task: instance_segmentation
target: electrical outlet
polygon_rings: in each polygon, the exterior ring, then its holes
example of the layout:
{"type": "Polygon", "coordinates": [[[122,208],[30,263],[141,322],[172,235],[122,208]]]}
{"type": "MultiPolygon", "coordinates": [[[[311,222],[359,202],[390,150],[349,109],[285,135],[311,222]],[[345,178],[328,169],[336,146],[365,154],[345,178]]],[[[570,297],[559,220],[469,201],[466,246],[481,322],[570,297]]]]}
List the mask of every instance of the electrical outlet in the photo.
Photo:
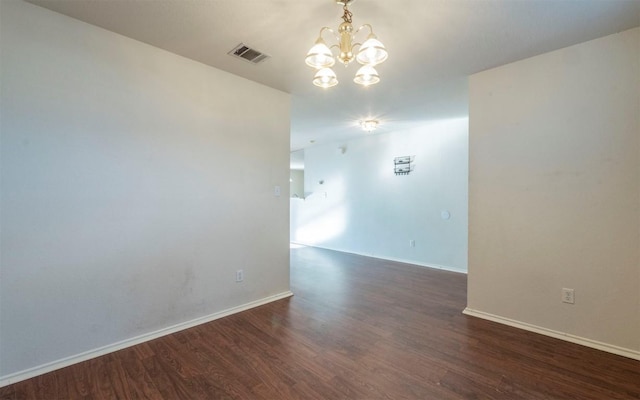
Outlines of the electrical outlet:
{"type": "Polygon", "coordinates": [[[575,304],[574,289],[567,288],[563,288],[562,291],[562,302],[570,304],[575,304]]]}
{"type": "Polygon", "coordinates": [[[415,247],[415,240],[409,240],[409,246],[411,247],[415,247]]]}
{"type": "Polygon", "coordinates": [[[242,282],[244,278],[244,274],[242,269],[236,271],[236,282],[242,282]]]}

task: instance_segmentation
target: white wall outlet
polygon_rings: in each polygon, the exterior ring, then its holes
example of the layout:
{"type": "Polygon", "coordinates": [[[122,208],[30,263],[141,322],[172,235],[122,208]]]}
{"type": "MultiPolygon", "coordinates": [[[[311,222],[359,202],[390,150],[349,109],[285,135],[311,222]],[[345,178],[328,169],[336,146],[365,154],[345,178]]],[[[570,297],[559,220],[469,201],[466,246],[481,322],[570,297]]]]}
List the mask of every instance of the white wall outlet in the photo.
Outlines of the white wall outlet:
{"type": "Polygon", "coordinates": [[[575,304],[574,289],[566,288],[562,288],[562,303],[575,304]]]}
{"type": "Polygon", "coordinates": [[[409,246],[411,247],[415,247],[415,240],[409,240],[409,246]]]}
{"type": "Polygon", "coordinates": [[[274,186],[274,194],[277,198],[278,197],[281,195],[281,187],[279,185],[275,185],[277,186],[274,186]]]}
{"type": "Polygon", "coordinates": [[[236,271],[236,282],[242,282],[244,278],[244,274],[242,269],[236,271]]]}

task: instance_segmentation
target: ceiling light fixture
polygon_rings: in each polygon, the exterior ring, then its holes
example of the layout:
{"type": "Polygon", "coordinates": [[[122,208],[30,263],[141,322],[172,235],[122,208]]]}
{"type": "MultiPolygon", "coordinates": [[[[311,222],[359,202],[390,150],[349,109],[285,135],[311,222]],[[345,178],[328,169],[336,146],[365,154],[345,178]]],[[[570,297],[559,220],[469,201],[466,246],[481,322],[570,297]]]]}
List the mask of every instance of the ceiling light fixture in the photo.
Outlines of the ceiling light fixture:
{"type": "Polygon", "coordinates": [[[370,132],[374,131],[377,127],[379,123],[379,121],[375,120],[364,120],[359,122],[361,126],[366,132],[370,132]]]}
{"type": "Polygon", "coordinates": [[[343,5],[344,13],[342,17],[344,22],[339,25],[338,33],[326,26],[321,29],[319,36],[314,45],[309,51],[305,59],[306,64],[318,70],[313,79],[313,84],[320,87],[327,88],[338,84],[337,76],[331,68],[337,60],[347,66],[355,59],[359,64],[363,65],[356,73],[354,82],[366,86],[378,83],[380,79],[374,66],[383,62],[387,59],[388,55],[384,45],[380,42],[374,34],[371,25],[364,24],[354,32],[352,24],[352,14],[348,9],[348,5],[356,0],[336,0],[337,4],[343,5]],[[370,32],[364,43],[353,43],[356,34],[366,27],[370,32]],[[333,34],[338,43],[328,47],[321,35],[327,30],[333,34]],[[330,50],[335,47],[339,49],[339,53],[335,58],[330,50]]]}

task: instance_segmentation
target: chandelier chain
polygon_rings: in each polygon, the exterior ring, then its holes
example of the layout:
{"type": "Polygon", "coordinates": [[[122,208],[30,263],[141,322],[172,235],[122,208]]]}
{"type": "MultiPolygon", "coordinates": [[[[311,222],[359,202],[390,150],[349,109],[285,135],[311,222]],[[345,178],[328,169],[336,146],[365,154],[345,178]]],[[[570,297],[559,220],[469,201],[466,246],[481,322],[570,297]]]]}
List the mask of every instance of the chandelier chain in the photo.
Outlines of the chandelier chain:
{"type": "Polygon", "coordinates": [[[347,3],[345,3],[343,7],[344,13],[342,17],[345,23],[352,23],[352,13],[348,10],[347,3]]]}

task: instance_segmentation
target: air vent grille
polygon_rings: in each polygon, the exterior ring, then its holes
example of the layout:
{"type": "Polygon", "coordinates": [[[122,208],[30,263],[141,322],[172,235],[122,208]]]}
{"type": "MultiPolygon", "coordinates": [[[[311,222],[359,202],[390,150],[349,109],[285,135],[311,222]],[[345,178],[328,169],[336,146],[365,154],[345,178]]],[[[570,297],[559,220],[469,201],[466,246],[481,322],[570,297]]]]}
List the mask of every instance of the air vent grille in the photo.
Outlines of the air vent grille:
{"type": "Polygon", "coordinates": [[[264,61],[270,57],[270,56],[252,48],[242,43],[239,44],[227,54],[244,60],[252,63],[257,64],[264,61]]]}

